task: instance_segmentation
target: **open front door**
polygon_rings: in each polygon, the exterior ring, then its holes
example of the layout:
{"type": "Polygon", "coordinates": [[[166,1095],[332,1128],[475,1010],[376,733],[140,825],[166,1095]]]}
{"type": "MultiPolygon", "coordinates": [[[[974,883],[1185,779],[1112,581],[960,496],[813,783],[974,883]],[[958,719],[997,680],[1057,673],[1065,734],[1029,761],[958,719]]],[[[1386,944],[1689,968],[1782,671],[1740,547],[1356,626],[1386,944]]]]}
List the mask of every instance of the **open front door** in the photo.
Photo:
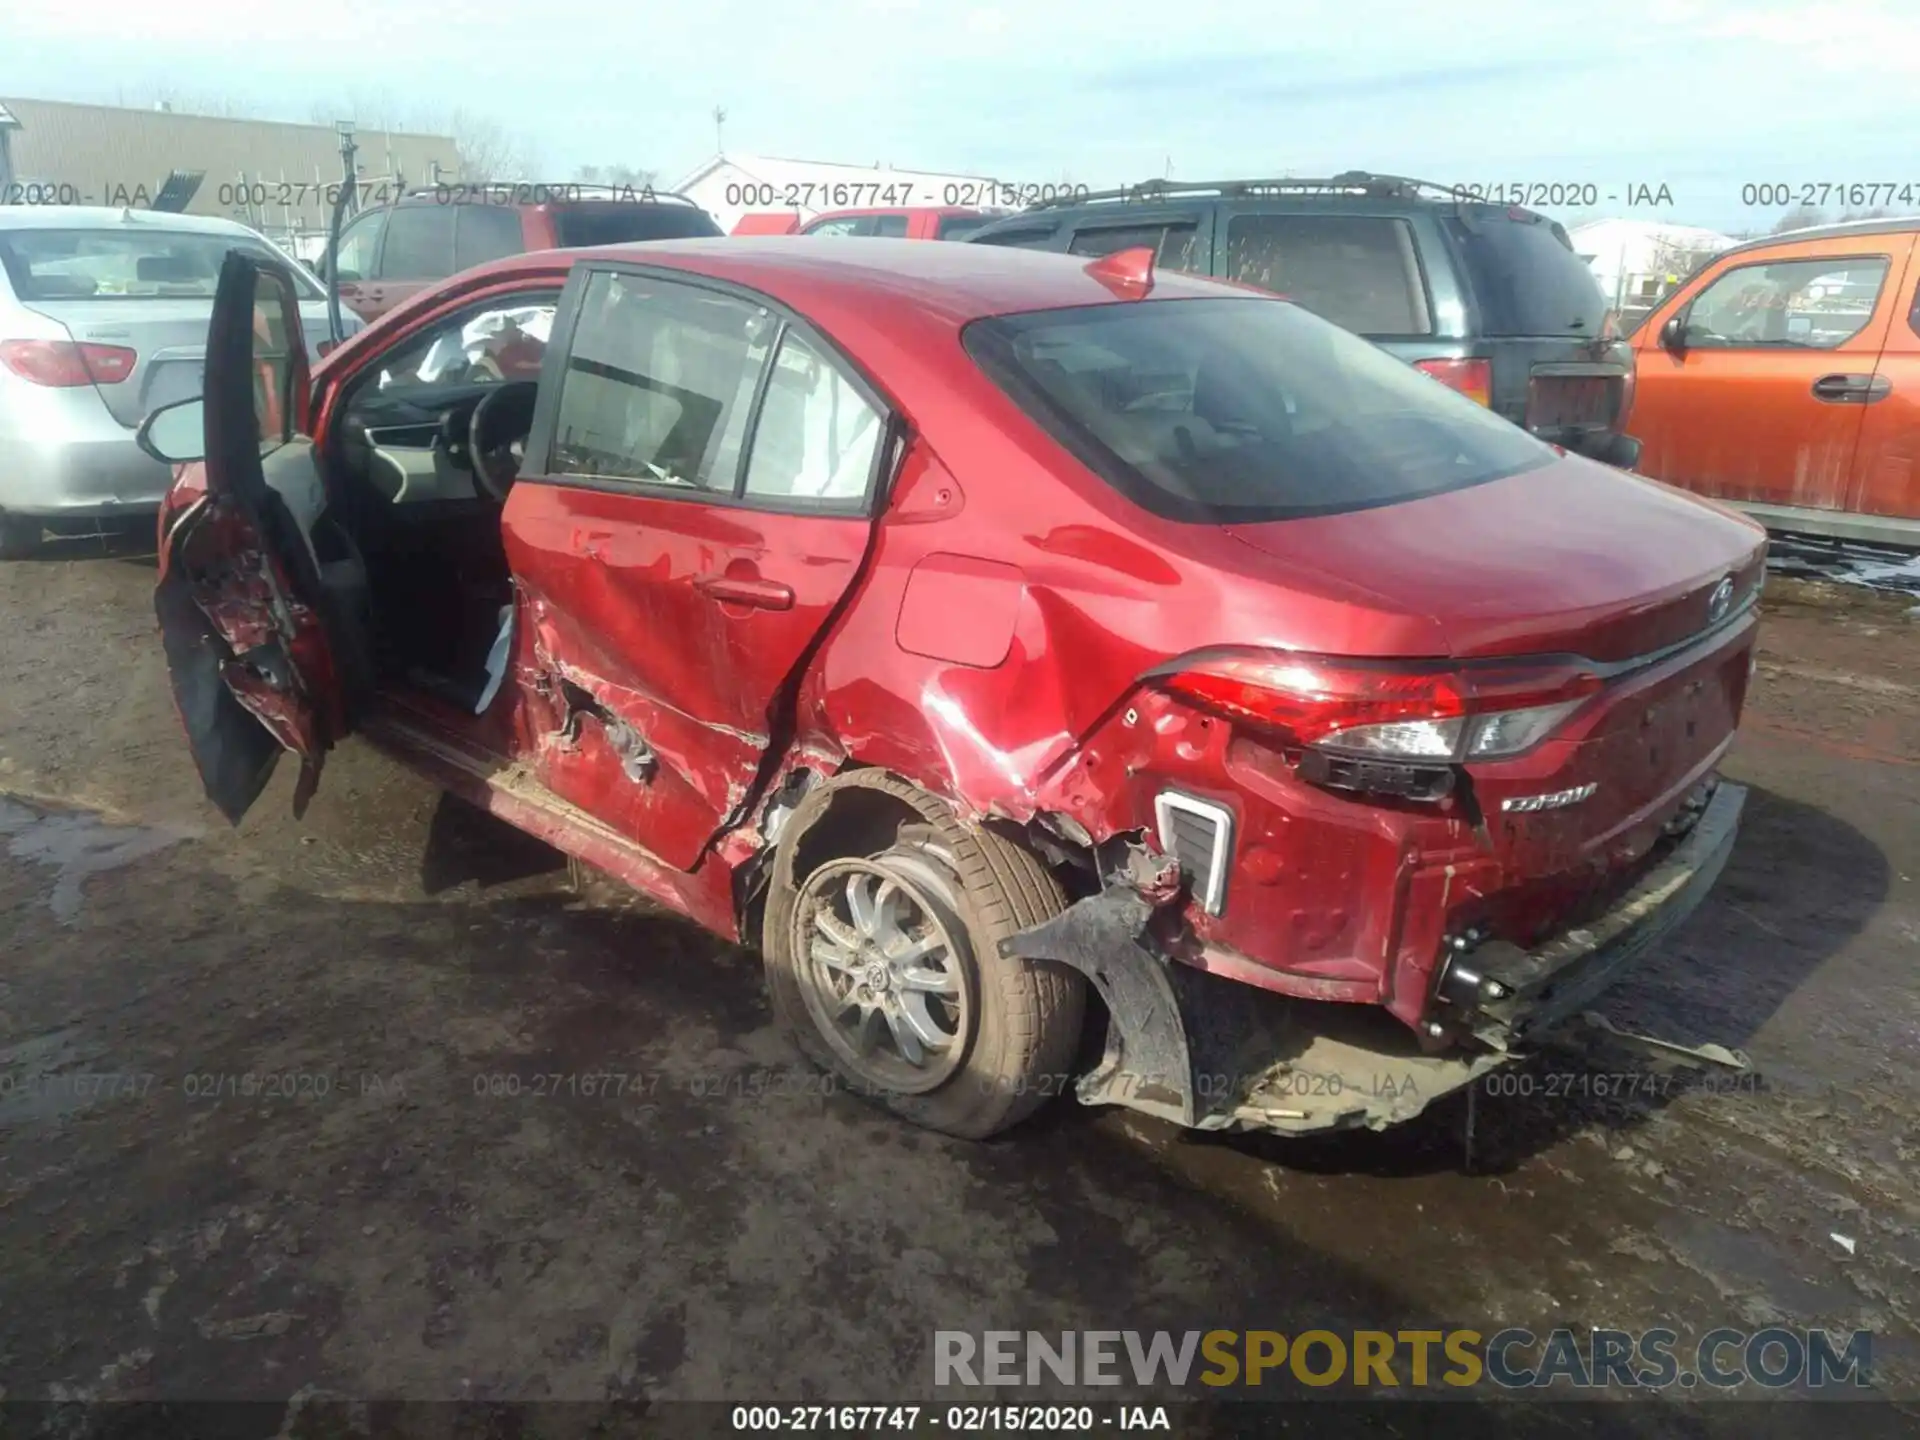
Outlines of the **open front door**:
{"type": "Polygon", "coordinates": [[[294,810],[300,814],[313,791],[325,752],[346,729],[343,697],[321,612],[324,596],[309,539],[281,494],[318,495],[310,442],[298,434],[310,386],[294,278],[283,264],[234,251],[224,261],[209,329],[202,398],[153,412],[140,429],[141,446],[160,459],[185,463],[164,506],[156,604],[176,703],[207,794],[235,824],[265,787],[282,748],[300,756],[303,770],[294,810]]]}

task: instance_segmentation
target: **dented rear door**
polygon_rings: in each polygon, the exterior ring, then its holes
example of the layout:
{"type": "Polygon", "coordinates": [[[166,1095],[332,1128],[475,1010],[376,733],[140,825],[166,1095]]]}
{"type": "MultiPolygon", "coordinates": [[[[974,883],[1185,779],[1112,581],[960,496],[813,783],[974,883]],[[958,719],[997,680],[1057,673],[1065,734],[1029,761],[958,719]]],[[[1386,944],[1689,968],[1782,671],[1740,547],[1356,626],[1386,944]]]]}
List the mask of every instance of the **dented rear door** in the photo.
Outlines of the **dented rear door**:
{"type": "Polygon", "coordinates": [[[693,867],[709,842],[743,813],[771,749],[784,745],[796,682],[859,575],[868,547],[875,492],[890,445],[891,415],[876,393],[806,321],[750,293],[632,267],[576,269],[555,331],[565,349],[556,384],[544,384],[524,475],[508,497],[503,531],[521,605],[519,662],[530,760],[542,783],[681,870],[693,867]]]}
{"type": "Polygon", "coordinates": [[[296,813],[313,791],[324,753],[346,726],[332,652],[319,612],[317,574],[305,535],[266,473],[313,475],[309,441],[298,433],[310,384],[298,306],[299,283],[284,264],[235,249],[224,261],[209,327],[203,395],[204,459],[181,474],[165,507],[156,604],[175,700],[208,797],[235,824],[263,790],[283,749],[303,761],[296,813]]]}

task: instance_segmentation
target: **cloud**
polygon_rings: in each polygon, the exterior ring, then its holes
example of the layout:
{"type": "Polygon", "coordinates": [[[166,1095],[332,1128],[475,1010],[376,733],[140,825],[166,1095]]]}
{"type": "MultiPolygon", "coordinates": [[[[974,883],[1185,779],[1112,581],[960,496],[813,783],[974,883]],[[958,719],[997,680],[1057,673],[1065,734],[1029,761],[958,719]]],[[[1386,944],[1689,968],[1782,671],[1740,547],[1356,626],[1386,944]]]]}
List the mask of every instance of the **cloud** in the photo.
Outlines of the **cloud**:
{"type": "Polygon", "coordinates": [[[1712,212],[1746,180],[1883,180],[1905,172],[1920,60],[1920,7],[1911,0],[1611,0],[1602,8],[1481,0],[1470,13],[1406,0],[1181,0],[1056,0],[1014,8],[999,0],[949,6],[910,0],[706,0],[691,6],[616,7],[599,0],[543,0],[535,21],[520,0],[208,0],[171,10],[144,0],[95,0],[85,8],[15,4],[0,57],[0,93],[102,101],[165,89],[242,104],[269,118],[306,120],[316,107],[383,93],[417,117],[477,109],[553,161],[556,179],[583,163],[625,163],[680,176],[713,150],[712,107],[725,105],[729,148],[1040,180],[1068,174],[1103,186],[1163,174],[1266,174],[1358,166],[1445,178],[1651,182],[1696,176],[1677,216],[1723,227],[1736,217],[1712,212]],[[1836,174],[1836,133],[1848,135],[1846,174],[1836,174]]]}

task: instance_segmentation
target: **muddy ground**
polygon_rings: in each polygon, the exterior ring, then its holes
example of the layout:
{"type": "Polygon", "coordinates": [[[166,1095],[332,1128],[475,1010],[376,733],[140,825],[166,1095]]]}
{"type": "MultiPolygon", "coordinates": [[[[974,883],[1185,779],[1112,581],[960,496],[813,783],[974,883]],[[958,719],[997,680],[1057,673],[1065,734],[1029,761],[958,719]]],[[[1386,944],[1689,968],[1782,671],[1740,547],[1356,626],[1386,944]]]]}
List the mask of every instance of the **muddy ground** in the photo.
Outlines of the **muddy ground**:
{"type": "MultiPolygon", "coordinates": [[[[593,882],[576,892],[558,859],[351,743],[334,757],[305,821],[290,819],[291,766],[236,831],[201,799],[168,698],[150,613],[151,560],[91,543],[0,571],[0,1202],[0,1381],[7,1401],[319,1396],[604,1400],[931,1401],[935,1329],[1505,1328],[1821,1326],[1872,1331],[1875,1387],[1920,1417],[1920,623],[1910,599],[1776,583],[1751,713],[1729,769],[1753,790],[1743,839],[1719,890],[1656,965],[1609,1001],[1615,1019],[1745,1048],[1760,1074],[1602,1100],[1568,1076],[1627,1070],[1624,1056],[1538,1061],[1533,1095],[1481,1094],[1469,1165],[1457,1101],[1392,1134],[1275,1143],[1197,1139],[1127,1115],[1058,1105],[1001,1142],[968,1145],[915,1131],[846,1097],[824,1097],[770,1020],[755,960],[593,882]],[[626,1076],[590,1096],[541,1076],[626,1076]]],[[[1645,1433],[1754,1434],[1755,1406],[1678,1391],[1601,1408],[1613,1425],[1645,1433]]],[[[1491,1404],[1477,1434],[1536,1434],[1555,1425],[1491,1404]]],[[[1866,1434],[1864,1409],[1816,1427],[1866,1434]]]]}

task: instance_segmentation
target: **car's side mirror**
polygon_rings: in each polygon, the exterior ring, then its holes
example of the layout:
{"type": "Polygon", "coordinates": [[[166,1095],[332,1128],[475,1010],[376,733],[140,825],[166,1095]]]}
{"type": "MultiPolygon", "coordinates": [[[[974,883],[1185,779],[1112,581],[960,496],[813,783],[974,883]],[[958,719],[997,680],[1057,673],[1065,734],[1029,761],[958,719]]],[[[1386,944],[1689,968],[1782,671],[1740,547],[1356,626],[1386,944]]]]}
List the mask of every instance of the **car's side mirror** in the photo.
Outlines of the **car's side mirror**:
{"type": "Polygon", "coordinates": [[[314,275],[323,282],[327,279],[328,263],[329,257],[323,252],[313,260],[309,267],[314,275]]]}
{"type": "Polygon", "coordinates": [[[1658,338],[1662,348],[1677,356],[1683,355],[1687,348],[1687,313],[1683,311],[1668,319],[1663,325],[1658,338]]]}
{"type": "Polygon", "coordinates": [[[164,463],[178,464],[201,460],[205,453],[203,398],[195,397],[164,406],[149,413],[138,428],[135,438],[136,444],[144,453],[164,463]]]}

